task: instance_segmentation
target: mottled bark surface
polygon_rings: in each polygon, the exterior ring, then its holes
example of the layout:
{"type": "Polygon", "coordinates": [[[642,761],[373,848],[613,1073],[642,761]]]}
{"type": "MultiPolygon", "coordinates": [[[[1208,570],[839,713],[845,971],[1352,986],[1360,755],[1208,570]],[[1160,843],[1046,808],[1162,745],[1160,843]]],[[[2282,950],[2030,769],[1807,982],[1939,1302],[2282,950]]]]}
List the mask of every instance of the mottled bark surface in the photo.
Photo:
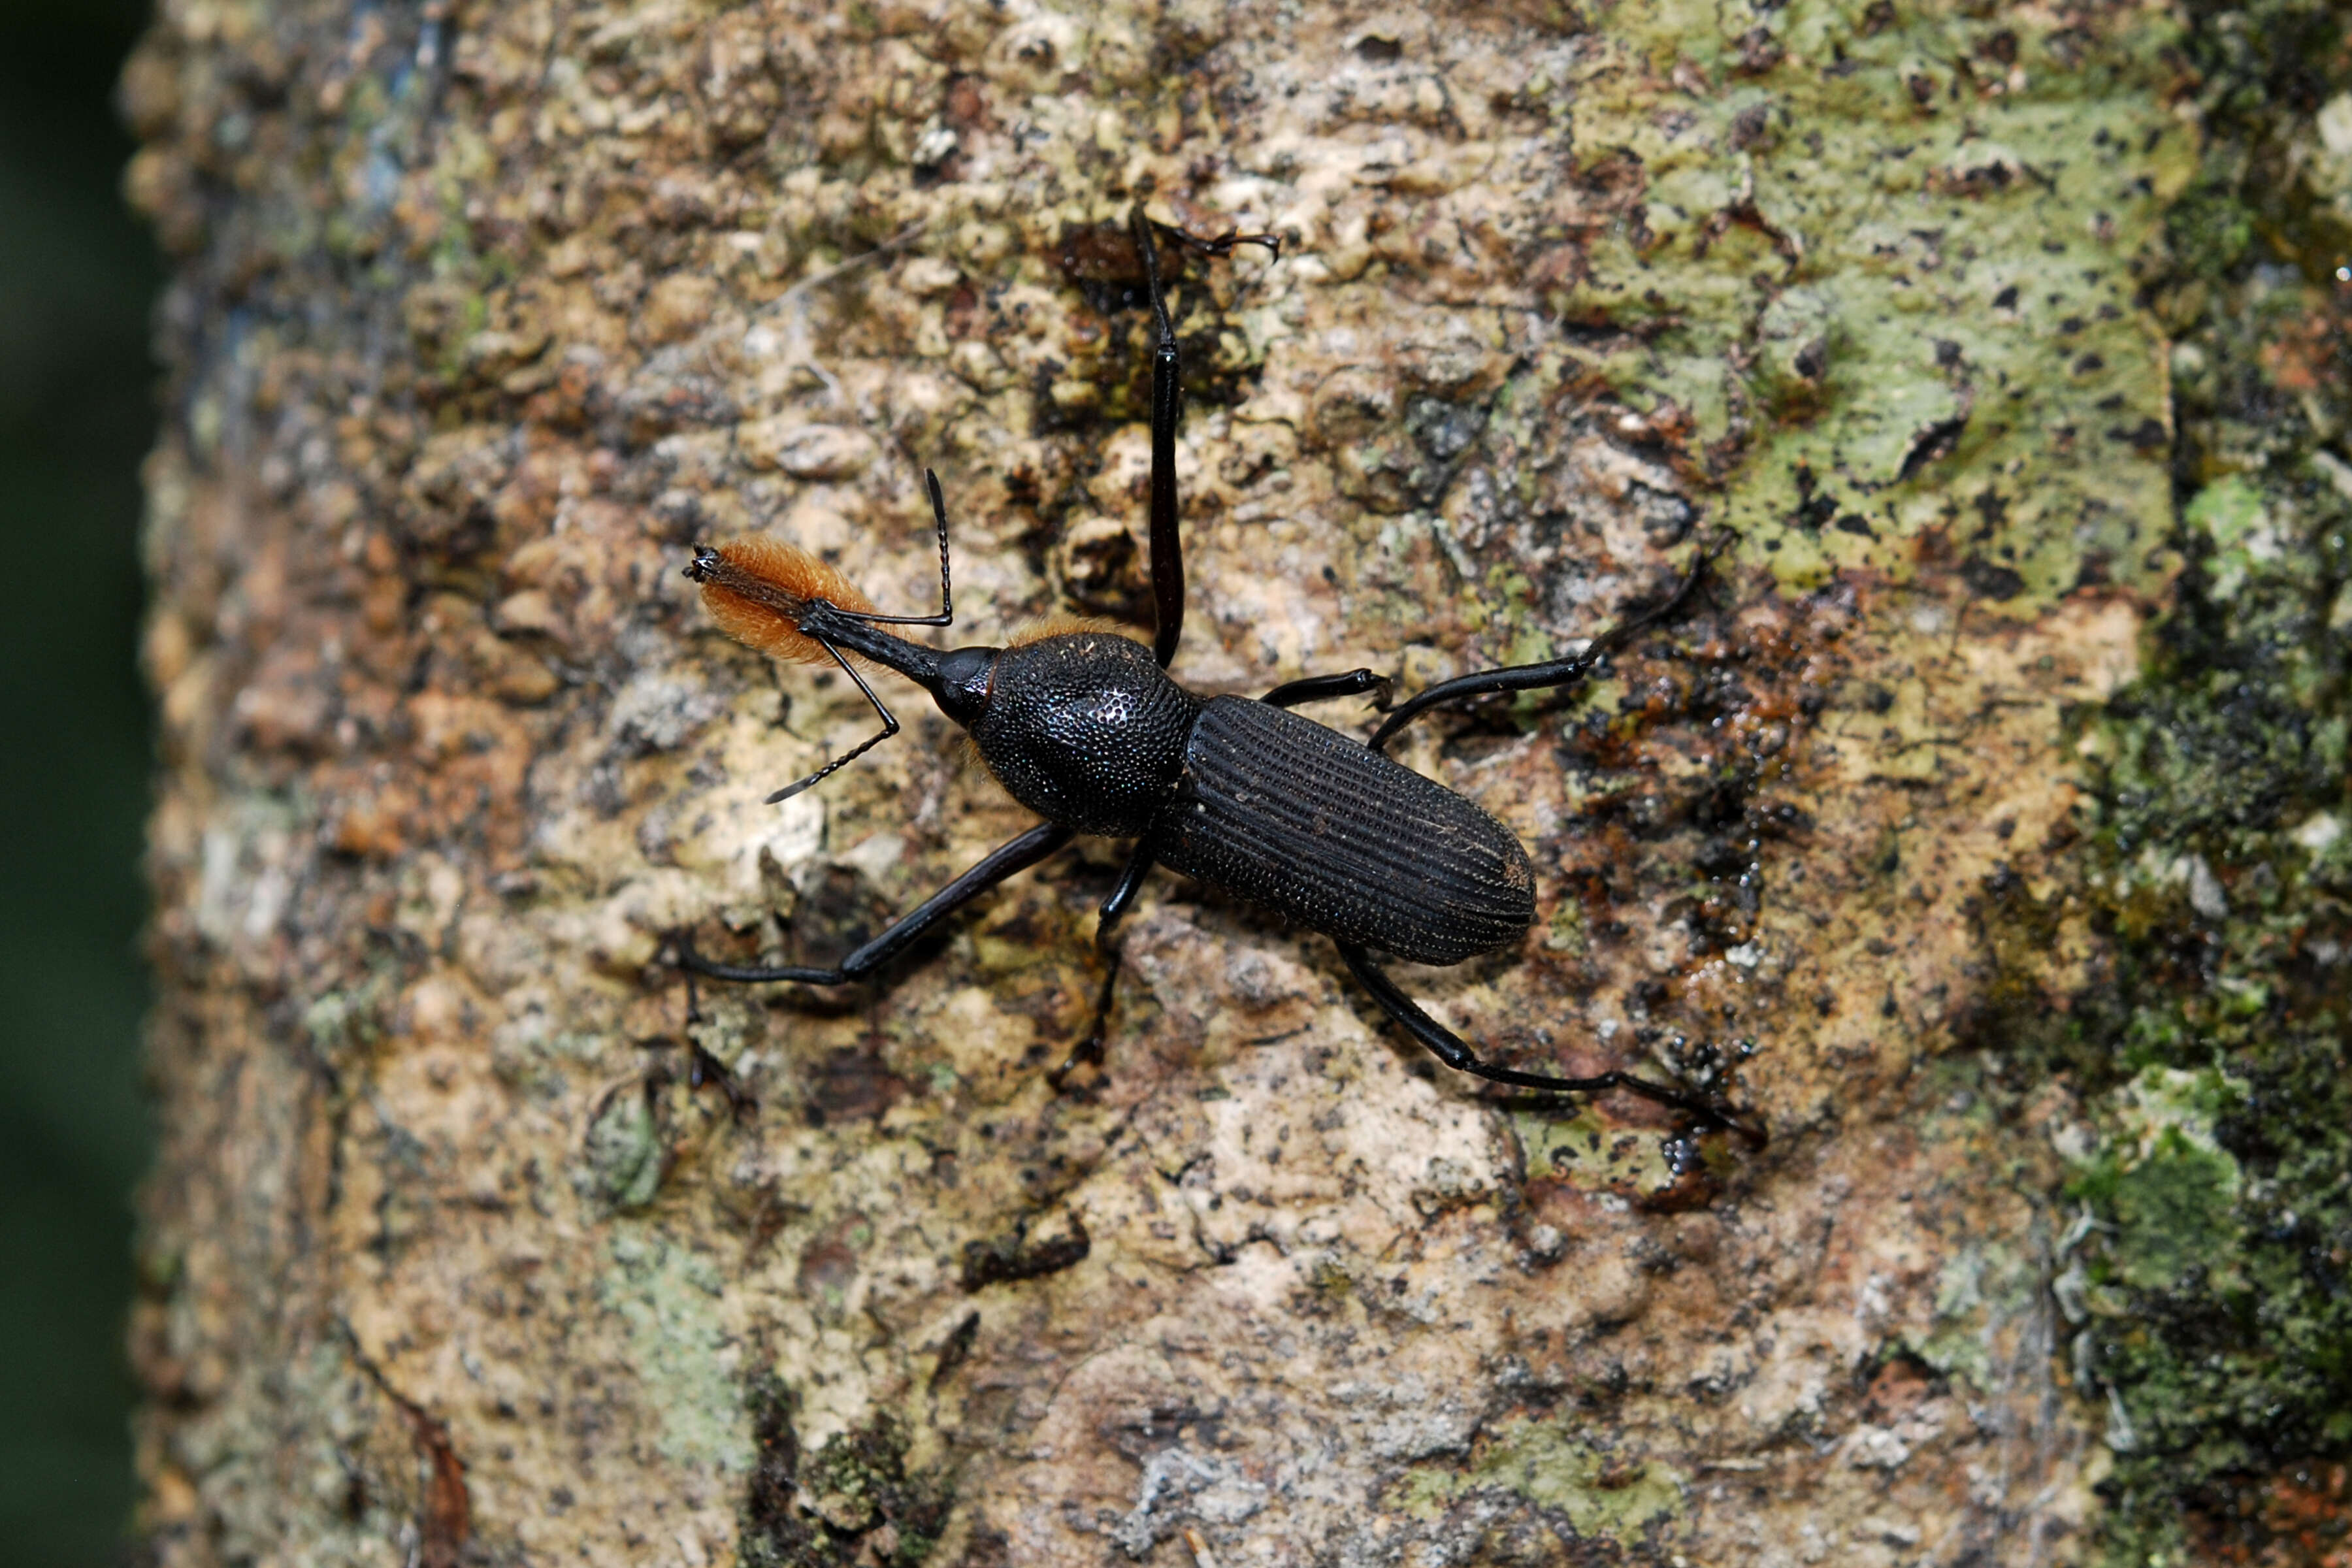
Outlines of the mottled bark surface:
{"type": "MultiPolygon", "coordinates": [[[[2096,1345],[2201,1259],[2149,1262],[2132,1238],[2240,1237],[2220,1062],[2124,1056],[2132,942],[2247,908],[2237,863],[2200,846],[2117,845],[2118,710],[2201,525],[2256,581],[2317,560],[2352,470],[2294,468],[2302,513],[2211,493],[2182,534],[2171,347],[2209,306],[2168,292],[2167,215],[2206,156],[2193,47],[2155,5],[1517,5],[1444,15],[1276,5],[317,4],[172,0],[125,86],[148,145],[131,184],[181,260],[163,326],[175,376],[150,491],[165,772],[153,829],[164,1154],[149,1193],[138,1326],[147,1530],[159,1563],[2063,1563],[2097,1556],[2117,1497],[2179,1511],[2149,1461],[2129,1338],[2096,1345]],[[1100,971],[1087,942],[1118,858],[1096,844],[1019,878],[879,984],[833,994],[685,989],[658,955],[673,928],[737,958],[837,955],[1027,822],[903,686],[906,736],[781,808],[761,798],[871,727],[838,676],[770,667],[712,631],[678,574],[691,541],[766,527],[827,555],[884,606],[919,614],[937,589],[920,466],[940,469],[956,527],[960,641],[1056,611],[1142,615],[1143,328],[1109,224],[1146,195],[1163,217],[1280,231],[1284,256],[1188,267],[1177,300],[1195,398],[1181,442],[1193,610],[1178,674],[1214,691],[1366,664],[1421,683],[1568,647],[1664,591],[1710,535],[1731,539],[1703,598],[1576,700],[1503,704],[1427,726],[1405,754],[1514,826],[1540,871],[1539,922],[1520,949],[1410,984],[1497,1057],[1549,1070],[1714,1074],[1772,1130],[1760,1152],[1622,1099],[1566,1109],[1505,1101],[1423,1061],[1353,988],[1328,944],[1163,875],[1131,918],[1107,1067],[1058,1096],[1042,1076],[1082,1029],[1100,971]]],[[[2315,889],[2342,882],[2340,729],[2269,810],[2315,889]]],[[[2252,327],[2199,361],[2305,383],[2314,432],[2341,384],[2322,285],[2283,277],[2305,356],[2272,364],[2252,327]]],[[[2330,1453],[2321,1422],[2299,1449],[2215,1458],[2231,1475],[2330,1453]]],[[[2319,564],[2296,626],[2326,627],[2341,567],[2319,564]]],[[[2313,996],[2340,997],[2342,943],[2312,960],[2313,996]]]]}

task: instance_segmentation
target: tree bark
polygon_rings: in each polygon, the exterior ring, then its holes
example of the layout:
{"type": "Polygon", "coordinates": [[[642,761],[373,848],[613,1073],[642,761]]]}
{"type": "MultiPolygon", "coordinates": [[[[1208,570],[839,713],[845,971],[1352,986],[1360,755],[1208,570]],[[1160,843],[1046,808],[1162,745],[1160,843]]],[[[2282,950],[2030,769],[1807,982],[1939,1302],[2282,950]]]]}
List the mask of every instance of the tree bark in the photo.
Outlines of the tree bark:
{"type": "MultiPolygon", "coordinates": [[[[2185,1149],[2239,1163],[2189,1066],[2123,1052],[2118,967],[2150,931],[2210,931],[2249,897],[2218,850],[2116,848],[2113,710],[2180,574],[2170,353],[2203,309],[2164,294],[2166,221],[2201,151],[2179,25],[2161,7],[1464,5],[1444,15],[1178,0],[1160,5],[168,3],[124,89],[146,143],[130,180],[180,260],[161,321],[173,381],[149,487],[163,766],[152,834],[163,1148],[148,1193],[137,1318],[146,1531],[159,1563],[2053,1563],[2095,1558],[2155,1397],[2098,1344],[2179,1275],[2137,1279],[2129,1184],[2185,1149]],[[679,574],[691,542],[765,528],[824,553],[887,609],[923,614],[936,591],[923,465],[950,497],[961,643],[1057,611],[1143,616],[1145,324],[1116,226],[1134,201],[1198,229],[1273,228],[1283,256],[1189,263],[1176,292],[1192,400],[1180,447],[1192,610],[1178,675],[1219,692],[1364,664],[1422,684],[1568,648],[1661,595],[1708,540],[1724,545],[1700,596],[1588,689],[1427,724],[1407,759],[1499,814],[1535,853],[1541,912],[1523,948],[1409,984],[1487,1052],[1536,1069],[1709,1076],[1771,1131],[1761,1151],[1621,1096],[1569,1107],[1506,1099],[1423,1060],[1354,987],[1328,942],[1162,874],[1129,919],[1108,1060],[1057,1094],[1043,1077],[1082,1030],[1102,972],[1087,939],[1118,858],[1094,844],[1014,880],[878,983],[834,994],[683,985],[662,954],[674,930],[733,956],[835,957],[1029,822],[903,686],[901,738],[781,807],[762,796],[868,733],[873,716],[837,674],[772,667],[714,632],[679,574]]],[[[2246,568],[2315,561],[2325,483],[2298,514],[2246,568]]],[[[2326,771],[2273,826],[2327,844],[2326,771]]]]}

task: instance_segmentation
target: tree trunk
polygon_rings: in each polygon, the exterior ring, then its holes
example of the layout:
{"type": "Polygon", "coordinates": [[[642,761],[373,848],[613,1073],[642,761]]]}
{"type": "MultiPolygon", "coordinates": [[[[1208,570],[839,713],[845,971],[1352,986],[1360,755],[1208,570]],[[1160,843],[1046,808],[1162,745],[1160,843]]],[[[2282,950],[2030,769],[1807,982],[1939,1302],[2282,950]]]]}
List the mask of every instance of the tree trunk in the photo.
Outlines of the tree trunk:
{"type": "Polygon", "coordinates": [[[2347,1215],[2337,1026],[2346,986],[2340,599],[2351,469],[2321,448],[2344,404],[2326,250],[2346,173],[2322,77],[2263,107],[2262,26],[2326,27],[2318,7],[2189,26],[2155,5],[1463,5],[1448,16],[1183,0],[1151,5],[167,3],[124,88],[146,144],[130,183],[180,260],[161,326],[173,379],[149,485],[163,777],[152,830],[163,1143],[142,1243],[144,1528],[159,1563],[2059,1563],[2183,1547],[2329,1510],[2347,1215]],[[762,797],[867,734],[873,715],[838,673],[772,666],[718,635],[680,575],[690,543],[763,528],[824,553],[887,610],[925,614],[937,584],[921,468],[938,468],[955,528],[958,643],[1055,611],[1144,617],[1145,321],[1118,225],[1134,201],[1197,229],[1273,228],[1282,257],[1188,261],[1176,291],[1191,404],[1179,450],[1193,613],[1177,674],[1217,692],[1361,665],[1428,681],[1566,649],[1663,595],[1714,540],[1703,592],[1587,689],[1425,723],[1405,758],[1501,816],[1539,868],[1539,921],[1519,950],[1405,979],[1481,1048],[1525,1068],[1712,1080],[1770,1130],[1761,1150],[1621,1096],[1569,1106],[1503,1097],[1424,1060],[1355,987],[1327,942],[1162,873],[1129,920],[1108,1059],[1056,1094],[1044,1075],[1082,1032],[1103,971],[1087,941],[1118,855],[1091,844],[1012,881],[876,984],[834,992],[682,985],[665,933],[741,960],[835,958],[1029,822],[904,685],[900,738],[781,807],[762,797]]]}

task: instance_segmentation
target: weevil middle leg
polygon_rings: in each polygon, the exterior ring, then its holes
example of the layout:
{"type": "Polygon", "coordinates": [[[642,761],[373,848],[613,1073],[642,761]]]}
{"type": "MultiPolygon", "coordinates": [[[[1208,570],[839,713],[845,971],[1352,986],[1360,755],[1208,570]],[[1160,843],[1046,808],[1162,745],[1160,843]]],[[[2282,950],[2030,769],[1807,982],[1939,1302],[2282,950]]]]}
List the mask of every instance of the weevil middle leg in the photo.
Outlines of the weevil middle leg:
{"type": "Polygon", "coordinates": [[[1586,679],[1601,660],[1624,646],[1636,633],[1671,615],[1691,597],[1705,574],[1718,545],[1702,551],[1675,590],[1666,597],[1596,637],[1579,654],[1537,663],[1478,671],[1441,682],[1394,706],[1366,743],[1374,751],[1384,751],[1388,742],[1412,721],[1438,707],[1490,694],[1551,689],[1573,685],[1586,679]]]}
{"type": "Polygon", "coordinates": [[[1121,948],[1116,935],[1117,928],[1156,862],[1156,847],[1148,837],[1133,845],[1118,880],[1100,907],[1094,945],[1104,968],[1087,1032],[1061,1063],[1047,1075],[1049,1083],[1058,1090],[1070,1073],[1082,1065],[1098,1065],[1103,1059],[1121,961],[1121,948]]]}

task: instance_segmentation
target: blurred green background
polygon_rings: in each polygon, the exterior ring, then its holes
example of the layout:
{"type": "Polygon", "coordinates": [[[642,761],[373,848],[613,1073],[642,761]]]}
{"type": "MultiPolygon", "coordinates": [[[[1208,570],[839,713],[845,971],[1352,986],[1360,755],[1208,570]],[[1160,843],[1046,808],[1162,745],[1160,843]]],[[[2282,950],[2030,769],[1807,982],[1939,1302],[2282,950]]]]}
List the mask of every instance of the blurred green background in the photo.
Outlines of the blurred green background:
{"type": "Polygon", "coordinates": [[[0,1563],[66,1568],[121,1562],[131,1495],[123,1322],[130,1285],[130,1192],[145,1161],[148,1134],[136,1050],[146,989],[137,953],[143,900],[138,861],[149,764],[148,710],[133,663],[142,593],[137,567],[138,463],[152,437],[156,401],[146,341],[160,264],[117,189],[131,144],[110,109],[114,75],[148,13],[146,0],[0,0],[0,533],[10,607],[0,617],[0,731],[15,761],[0,768],[0,1563]]]}

